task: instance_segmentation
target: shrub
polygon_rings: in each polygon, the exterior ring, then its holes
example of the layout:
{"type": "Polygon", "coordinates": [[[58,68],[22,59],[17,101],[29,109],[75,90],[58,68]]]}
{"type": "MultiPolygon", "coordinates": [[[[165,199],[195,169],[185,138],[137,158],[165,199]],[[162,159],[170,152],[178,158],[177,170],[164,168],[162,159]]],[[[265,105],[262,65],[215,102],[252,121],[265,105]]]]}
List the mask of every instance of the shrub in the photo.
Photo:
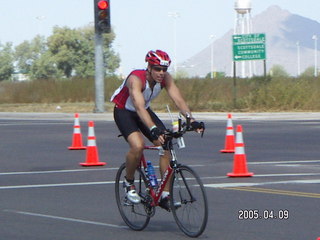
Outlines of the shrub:
{"type": "MultiPolygon", "coordinates": [[[[297,111],[315,111],[320,110],[320,104],[318,100],[320,96],[320,79],[316,79],[312,77],[291,78],[289,77],[268,77],[266,78],[258,77],[247,79],[236,79],[236,91],[235,91],[233,78],[224,77],[212,79],[208,78],[180,78],[175,80],[192,111],[297,111]]],[[[93,78],[70,78],[72,79],[39,80],[24,82],[0,82],[0,104],[35,103],[66,103],[85,102],[92,103],[95,99],[95,86],[93,78]]],[[[116,77],[109,77],[105,79],[105,93],[106,103],[108,103],[111,96],[115,89],[119,87],[123,80],[116,77]]],[[[158,111],[165,110],[168,103],[173,111],[177,109],[168,98],[164,90],[154,102],[151,106],[158,111]]]]}

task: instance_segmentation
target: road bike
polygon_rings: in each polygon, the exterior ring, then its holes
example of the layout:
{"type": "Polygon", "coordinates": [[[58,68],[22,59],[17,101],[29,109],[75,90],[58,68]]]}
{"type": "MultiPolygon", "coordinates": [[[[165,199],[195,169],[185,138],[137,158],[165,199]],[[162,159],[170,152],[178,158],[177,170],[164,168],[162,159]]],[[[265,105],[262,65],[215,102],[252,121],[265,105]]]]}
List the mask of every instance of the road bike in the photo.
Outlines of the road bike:
{"type": "MultiPolygon", "coordinates": [[[[170,209],[177,224],[183,233],[190,237],[197,237],[202,234],[206,227],[208,216],[208,204],[205,189],[201,180],[197,173],[190,167],[179,163],[174,148],[176,145],[180,146],[184,145],[183,136],[187,131],[193,131],[190,122],[190,118],[186,118],[186,122],[182,123],[181,117],[178,121],[178,129],[173,130],[167,129],[165,132],[165,149],[168,149],[171,155],[170,163],[156,189],[152,187],[148,175],[146,159],[143,153],[139,166],[136,171],[135,182],[136,190],[141,198],[141,203],[135,204],[127,199],[125,189],[123,183],[124,177],[126,173],[126,166],[124,162],[117,172],[115,182],[115,188],[116,200],[119,211],[125,223],[132,229],[137,231],[141,231],[148,225],[150,218],[154,216],[164,187],[169,180],[170,182],[170,209]]],[[[163,150],[162,146],[145,146],[144,150],[163,150]]]]}

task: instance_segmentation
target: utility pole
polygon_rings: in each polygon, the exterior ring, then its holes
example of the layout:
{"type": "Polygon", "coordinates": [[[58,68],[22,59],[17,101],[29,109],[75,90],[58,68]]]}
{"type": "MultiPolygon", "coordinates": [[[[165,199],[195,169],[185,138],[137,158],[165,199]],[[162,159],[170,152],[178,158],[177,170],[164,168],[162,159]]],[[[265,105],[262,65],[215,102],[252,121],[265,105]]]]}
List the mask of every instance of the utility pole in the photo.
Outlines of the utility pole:
{"type": "Polygon", "coordinates": [[[174,12],[168,12],[168,16],[173,18],[174,22],[174,30],[173,28],[174,34],[174,75],[176,78],[177,74],[177,20],[180,16],[180,13],[176,11],[174,12]]]}
{"type": "Polygon", "coordinates": [[[210,35],[211,43],[211,52],[210,56],[211,54],[210,59],[210,78],[213,79],[214,77],[214,73],[213,58],[213,49],[214,39],[214,35],[210,35]]]}
{"type": "Polygon", "coordinates": [[[314,40],[314,77],[317,77],[318,76],[317,61],[317,42],[318,38],[317,35],[313,35],[312,39],[314,40]]]}

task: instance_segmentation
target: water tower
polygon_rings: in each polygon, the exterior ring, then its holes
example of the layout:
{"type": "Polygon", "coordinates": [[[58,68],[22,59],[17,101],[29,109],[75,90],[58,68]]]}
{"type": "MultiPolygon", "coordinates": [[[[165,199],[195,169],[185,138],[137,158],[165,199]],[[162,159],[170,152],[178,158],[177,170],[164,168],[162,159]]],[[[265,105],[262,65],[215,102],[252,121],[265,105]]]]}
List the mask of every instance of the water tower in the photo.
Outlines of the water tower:
{"type": "Polygon", "coordinates": [[[238,14],[246,14],[250,12],[251,10],[251,0],[236,0],[235,5],[235,10],[236,10],[238,14]]]}
{"type": "MultiPolygon", "coordinates": [[[[234,8],[236,12],[234,31],[234,34],[247,34],[252,33],[252,29],[251,6],[251,0],[236,0],[235,3],[234,8]]],[[[250,61],[243,61],[237,64],[241,64],[241,77],[252,77],[253,73],[252,72],[252,62],[250,61]]]]}

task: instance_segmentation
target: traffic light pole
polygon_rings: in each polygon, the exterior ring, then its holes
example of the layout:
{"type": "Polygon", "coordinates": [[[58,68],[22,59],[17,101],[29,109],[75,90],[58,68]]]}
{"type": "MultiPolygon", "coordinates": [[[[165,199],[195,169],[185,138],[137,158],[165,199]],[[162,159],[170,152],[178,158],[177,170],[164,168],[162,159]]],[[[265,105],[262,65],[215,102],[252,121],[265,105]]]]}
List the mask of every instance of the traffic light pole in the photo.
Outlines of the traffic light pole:
{"type": "Polygon", "coordinates": [[[95,107],[94,112],[97,113],[101,113],[105,112],[105,108],[104,105],[105,101],[104,90],[105,86],[104,85],[104,79],[105,75],[104,66],[103,42],[103,35],[97,32],[95,34],[95,107]]]}
{"type": "Polygon", "coordinates": [[[105,100],[104,92],[105,86],[104,87],[105,70],[104,58],[103,43],[103,33],[111,33],[110,12],[110,0],[93,0],[94,4],[94,11],[95,33],[95,107],[94,112],[99,113],[105,112],[105,106],[104,108],[105,100]]]}

